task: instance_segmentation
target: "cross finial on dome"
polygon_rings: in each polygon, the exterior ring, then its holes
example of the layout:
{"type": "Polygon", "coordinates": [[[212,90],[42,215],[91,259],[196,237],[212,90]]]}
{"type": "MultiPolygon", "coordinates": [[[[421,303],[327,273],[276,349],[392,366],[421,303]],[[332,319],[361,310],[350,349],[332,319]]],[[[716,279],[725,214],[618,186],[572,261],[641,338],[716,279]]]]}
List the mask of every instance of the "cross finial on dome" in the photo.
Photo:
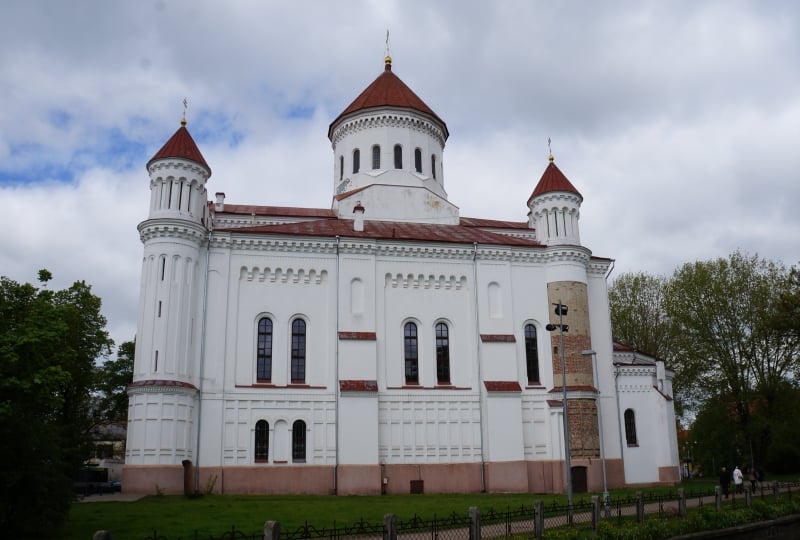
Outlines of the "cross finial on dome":
{"type": "Polygon", "coordinates": [[[385,70],[391,70],[392,59],[390,55],[389,36],[389,31],[388,28],[386,33],[385,48],[385,59],[384,57],[385,65],[385,70]]]}
{"type": "Polygon", "coordinates": [[[548,160],[550,163],[554,162],[554,157],[552,153],[551,144],[551,140],[549,136],[548,139],[548,155],[549,153],[548,160]]]}
{"type": "Polygon", "coordinates": [[[187,122],[186,119],[186,113],[188,105],[188,102],[186,96],[183,100],[183,115],[181,121],[181,126],[185,126],[187,122]]]}

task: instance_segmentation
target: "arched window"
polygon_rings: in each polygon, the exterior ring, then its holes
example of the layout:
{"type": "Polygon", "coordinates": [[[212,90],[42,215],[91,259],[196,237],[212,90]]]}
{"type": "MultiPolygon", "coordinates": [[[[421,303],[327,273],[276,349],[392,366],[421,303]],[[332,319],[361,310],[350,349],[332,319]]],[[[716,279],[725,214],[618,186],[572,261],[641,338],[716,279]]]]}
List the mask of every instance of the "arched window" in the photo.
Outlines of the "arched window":
{"type": "Polygon", "coordinates": [[[415,171],[418,173],[422,173],[422,153],[421,149],[417,148],[416,148],[414,153],[415,171]]]}
{"type": "Polygon", "coordinates": [[[342,156],[340,156],[340,161],[339,172],[340,172],[339,176],[339,180],[342,180],[343,178],[344,164],[344,157],[342,156]]]}
{"type": "Polygon", "coordinates": [[[631,409],[627,409],[624,413],[625,432],[627,445],[630,446],[638,446],[636,431],[635,418],[635,412],[631,409]]]}
{"type": "Polygon", "coordinates": [[[412,322],[407,322],[404,327],[404,349],[405,371],[405,380],[406,384],[419,384],[418,367],[418,349],[417,328],[416,324],[412,322]]]}
{"type": "Polygon", "coordinates": [[[255,447],[254,456],[256,462],[264,462],[268,461],[269,433],[269,425],[267,421],[263,420],[259,420],[256,424],[255,429],[255,447]]]}
{"type": "Polygon", "coordinates": [[[292,430],[292,462],[306,462],[306,426],[305,422],[301,420],[298,420],[293,423],[292,430]]]}
{"type": "Polygon", "coordinates": [[[436,352],[437,384],[450,384],[449,347],[449,330],[446,324],[441,322],[436,324],[435,328],[436,342],[436,352]]]}
{"type": "Polygon", "coordinates": [[[360,150],[356,148],[353,152],[353,174],[355,174],[359,172],[360,168],[360,150]]]}
{"type": "Polygon", "coordinates": [[[524,338],[526,362],[527,376],[528,384],[539,384],[540,380],[538,354],[537,333],[534,324],[527,324],[524,329],[524,338]]]}
{"type": "Polygon", "coordinates": [[[292,324],[291,349],[291,383],[305,383],[306,354],[306,324],[304,320],[300,319],[295,319],[292,324]]]}
{"type": "Polygon", "coordinates": [[[402,169],[403,165],[402,164],[402,148],[399,144],[394,146],[394,169],[402,169]]]}
{"type": "Polygon", "coordinates": [[[433,179],[436,179],[436,157],[435,155],[431,155],[431,174],[433,179]]]}
{"type": "Polygon", "coordinates": [[[381,158],[380,145],[374,145],[372,148],[372,170],[380,169],[381,163],[380,164],[381,158]]]}
{"type": "Polygon", "coordinates": [[[271,382],[272,362],[273,324],[270,318],[265,317],[260,319],[258,323],[257,346],[257,382],[271,382]]]}

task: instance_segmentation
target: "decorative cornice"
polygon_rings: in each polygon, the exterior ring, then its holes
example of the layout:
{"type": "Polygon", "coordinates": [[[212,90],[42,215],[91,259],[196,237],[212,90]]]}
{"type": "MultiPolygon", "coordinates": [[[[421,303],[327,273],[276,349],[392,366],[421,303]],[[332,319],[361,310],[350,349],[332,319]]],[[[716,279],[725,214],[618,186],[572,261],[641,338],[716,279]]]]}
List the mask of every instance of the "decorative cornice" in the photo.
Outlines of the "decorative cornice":
{"type": "MultiPolygon", "coordinates": [[[[570,203],[578,206],[579,207],[582,201],[582,197],[578,193],[563,191],[553,191],[539,195],[531,200],[530,208],[533,209],[551,205],[555,208],[557,203],[570,203]]],[[[562,206],[558,208],[564,208],[562,206]]]]}
{"type": "Polygon", "coordinates": [[[170,380],[154,379],[135,381],[128,385],[127,390],[128,395],[147,393],[173,393],[189,395],[196,395],[199,391],[196,386],[186,382],[170,380]]]}
{"type": "Polygon", "coordinates": [[[171,170],[184,170],[195,174],[203,179],[203,181],[207,180],[209,176],[208,172],[201,166],[193,161],[179,158],[162,158],[152,162],[148,167],[148,171],[150,175],[155,175],[158,171],[171,170]]]}
{"type": "Polygon", "coordinates": [[[279,283],[287,283],[320,284],[326,281],[328,273],[325,269],[320,270],[316,269],[294,268],[273,268],[267,267],[261,268],[257,266],[251,267],[242,266],[240,269],[240,280],[279,283]]]}
{"type": "Polygon", "coordinates": [[[146,243],[151,240],[158,238],[177,238],[191,241],[201,246],[206,240],[207,236],[207,230],[201,224],[175,218],[154,218],[141,222],[138,226],[142,243],[146,243]]]}
{"type": "Polygon", "coordinates": [[[467,286],[467,277],[463,275],[459,277],[453,275],[447,276],[441,275],[437,276],[433,275],[413,274],[395,274],[387,273],[385,276],[385,287],[396,288],[442,289],[450,289],[459,290],[467,286]]]}
{"type": "Polygon", "coordinates": [[[334,131],[331,138],[334,149],[342,139],[352,134],[360,131],[390,127],[399,127],[414,130],[425,134],[435,139],[443,148],[445,144],[445,138],[443,130],[434,123],[420,113],[415,114],[388,110],[384,112],[371,112],[358,114],[340,123],[334,131]]]}

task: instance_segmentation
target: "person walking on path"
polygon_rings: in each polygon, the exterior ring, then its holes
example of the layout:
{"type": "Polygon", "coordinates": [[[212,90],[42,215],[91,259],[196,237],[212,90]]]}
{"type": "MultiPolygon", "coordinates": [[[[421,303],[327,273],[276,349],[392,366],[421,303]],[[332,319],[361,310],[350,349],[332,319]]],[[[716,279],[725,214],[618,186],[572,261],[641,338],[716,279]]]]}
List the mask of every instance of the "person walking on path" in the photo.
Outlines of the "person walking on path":
{"type": "Polygon", "coordinates": [[[719,482],[723,493],[726,499],[728,499],[731,480],[731,476],[727,471],[726,467],[722,466],[719,477],[719,482]]]}
{"type": "Polygon", "coordinates": [[[736,465],[733,474],[733,479],[735,487],[737,493],[743,493],[743,475],[738,465],[736,465]]]}

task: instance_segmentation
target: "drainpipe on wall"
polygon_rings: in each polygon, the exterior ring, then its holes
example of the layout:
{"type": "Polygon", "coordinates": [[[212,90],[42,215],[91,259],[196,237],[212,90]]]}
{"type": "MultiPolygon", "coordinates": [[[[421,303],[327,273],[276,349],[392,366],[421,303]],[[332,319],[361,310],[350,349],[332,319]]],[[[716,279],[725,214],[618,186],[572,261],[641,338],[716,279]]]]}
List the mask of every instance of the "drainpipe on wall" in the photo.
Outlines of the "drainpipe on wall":
{"type": "Polygon", "coordinates": [[[335,300],[334,304],[335,308],[335,327],[334,372],[335,386],[334,390],[335,404],[335,462],[333,476],[333,493],[338,496],[338,482],[339,450],[339,432],[340,428],[339,421],[339,393],[340,389],[338,368],[339,362],[339,340],[338,336],[339,328],[339,297],[340,275],[340,238],[337,234],[336,239],[336,275],[335,300]]]}
{"type": "MultiPolygon", "coordinates": [[[[206,250],[206,269],[204,283],[204,289],[201,325],[200,355],[198,399],[196,433],[197,431],[194,476],[195,494],[199,494],[200,456],[200,443],[201,439],[200,435],[202,400],[203,395],[202,391],[203,385],[205,354],[207,307],[210,257],[210,248],[212,233],[209,229],[206,250]]],[[[222,482],[220,488],[221,493],[224,490],[222,482]]]]}
{"type": "Polygon", "coordinates": [[[481,350],[479,320],[478,284],[477,275],[477,259],[478,243],[474,241],[473,260],[473,279],[475,315],[475,332],[476,348],[477,366],[479,401],[479,420],[480,442],[480,455],[481,459],[480,476],[481,492],[486,493],[485,472],[485,465],[486,467],[484,448],[484,436],[483,409],[484,405],[483,398],[483,388],[481,364],[481,350]]]}

